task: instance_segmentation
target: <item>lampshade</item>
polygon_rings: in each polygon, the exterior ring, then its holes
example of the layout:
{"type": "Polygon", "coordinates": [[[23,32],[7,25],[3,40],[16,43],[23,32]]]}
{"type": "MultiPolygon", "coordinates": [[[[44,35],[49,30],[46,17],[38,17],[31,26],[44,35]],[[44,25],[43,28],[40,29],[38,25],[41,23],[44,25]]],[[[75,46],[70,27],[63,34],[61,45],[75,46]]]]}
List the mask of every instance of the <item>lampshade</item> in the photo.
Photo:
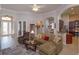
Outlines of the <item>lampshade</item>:
{"type": "Polygon", "coordinates": [[[36,24],[37,27],[43,27],[43,25],[42,21],[37,21],[36,24]]]}
{"type": "Polygon", "coordinates": [[[32,29],[31,34],[34,34],[34,31],[32,29]]]}

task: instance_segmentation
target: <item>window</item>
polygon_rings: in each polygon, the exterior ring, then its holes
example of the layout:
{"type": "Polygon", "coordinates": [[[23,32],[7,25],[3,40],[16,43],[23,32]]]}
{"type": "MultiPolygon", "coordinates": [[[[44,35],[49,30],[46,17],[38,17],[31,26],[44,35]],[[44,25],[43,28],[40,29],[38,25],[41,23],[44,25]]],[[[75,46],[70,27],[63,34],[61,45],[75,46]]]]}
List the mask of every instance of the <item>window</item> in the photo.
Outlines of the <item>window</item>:
{"type": "Polygon", "coordinates": [[[2,34],[4,35],[8,34],[8,23],[6,22],[2,22],[2,34]]]}
{"type": "Polygon", "coordinates": [[[6,35],[11,34],[11,29],[12,31],[11,26],[11,22],[2,22],[2,35],[6,35]]]}
{"type": "Polygon", "coordinates": [[[2,19],[0,24],[1,24],[0,28],[1,27],[0,31],[1,29],[1,35],[8,35],[13,34],[14,28],[12,20],[12,18],[7,16],[4,16],[0,19],[2,19]]]}

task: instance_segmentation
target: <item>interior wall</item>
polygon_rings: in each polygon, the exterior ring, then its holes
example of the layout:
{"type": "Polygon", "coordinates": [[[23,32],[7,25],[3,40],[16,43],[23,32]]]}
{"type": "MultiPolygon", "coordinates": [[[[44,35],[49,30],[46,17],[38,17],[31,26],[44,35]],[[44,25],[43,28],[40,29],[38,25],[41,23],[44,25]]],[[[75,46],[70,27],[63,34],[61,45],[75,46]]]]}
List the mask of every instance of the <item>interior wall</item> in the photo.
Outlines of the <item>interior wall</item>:
{"type": "MultiPolygon", "coordinates": [[[[16,37],[17,31],[16,27],[17,29],[16,23],[17,25],[17,16],[16,12],[11,10],[5,9],[1,9],[1,13],[0,16],[9,15],[13,17],[13,22],[15,23],[14,26],[14,30],[15,32],[14,33],[16,37]]],[[[1,20],[1,16],[0,18],[1,20]]]]}
{"type": "MultiPolygon", "coordinates": [[[[15,23],[14,25],[15,29],[15,33],[16,35],[14,36],[18,36],[18,26],[19,26],[18,22],[21,21],[22,21],[23,24],[23,21],[26,21],[26,31],[29,32],[30,28],[30,24],[37,24],[35,23],[39,20],[42,20],[44,23],[43,16],[39,14],[36,14],[28,12],[17,12],[12,10],[6,9],[3,8],[1,11],[1,15],[0,13],[1,16],[5,15],[9,15],[13,17],[15,19],[13,19],[15,23]]],[[[23,32],[23,28],[22,26],[22,30],[23,32]]]]}
{"type": "MultiPolygon", "coordinates": [[[[54,17],[54,22],[56,26],[56,28],[54,30],[54,34],[57,35],[59,33],[57,33],[59,30],[59,20],[62,18],[60,16],[62,12],[60,12],[64,10],[63,9],[68,5],[63,5],[56,10],[52,11],[42,14],[44,21],[44,23],[46,19],[47,20],[48,17],[54,17]]],[[[47,24],[45,24],[45,25],[46,25],[47,24]]]]}
{"type": "Polygon", "coordinates": [[[64,25],[66,25],[66,26],[69,31],[69,15],[65,15],[67,16],[63,16],[62,19],[64,21],[64,25]]]}
{"type": "MultiPolygon", "coordinates": [[[[0,13],[0,19],[1,21],[1,16],[8,15],[12,16],[13,17],[14,29],[14,34],[12,34],[12,38],[13,36],[14,38],[13,42],[16,42],[13,44],[12,42],[13,45],[11,46],[15,46],[18,45],[17,38],[17,25],[16,27],[17,23],[17,16],[16,12],[12,10],[4,9],[1,8],[0,13]]],[[[9,43],[6,43],[6,47],[7,45],[9,43]]],[[[9,41],[11,40],[8,40],[5,42],[9,41]]],[[[2,37],[1,35],[0,39],[2,37]]],[[[2,40],[1,39],[1,41],[2,41],[2,40]]],[[[2,44],[3,44],[3,43],[2,42],[2,44]]],[[[4,44],[5,46],[5,43],[4,44]]],[[[1,48],[2,48],[2,47],[1,46],[1,48]]]]}
{"type": "MultiPolygon", "coordinates": [[[[73,5],[68,4],[70,5],[66,5],[59,9],[58,16],[60,18],[61,18],[61,14],[69,8],[76,6],[78,6],[73,4],[73,5]]],[[[65,24],[68,25],[69,23],[69,17],[67,16],[68,17],[64,17],[64,19],[63,19],[65,24]]],[[[63,44],[66,45],[66,33],[63,33],[62,37],[63,35],[63,44]]]]}
{"type": "MultiPolygon", "coordinates": [[[[62,13],[66,10],[71,7],[75,6],[77,5],[73,5],[67,4],[68,5],[63,5],[59,8],[56,10],[46,13],[42,14],[44,21],[47,19],[45,18],[52,17],[50,16],[54,17],[54,23],[56,23],[56,27],[54,31],[55,35],[59,34],[57,33],[59,30],[59,20],[62,19],[61,16],[62,13]]],[[[68,24],[69,20],[69,19],[68,15],[66,19],[65,16],[63,20],[65,24],[66,25],[68,26],[69,22],[68,24]]],[[[63,44],[66,45],[66,33],[63,33],[62,36],[63,40],[63,44]]]]}
{"type": "Polygon", "coordinates": [[[49,12],[42,14],[35,14],[26,12],[22,13],[23,12],[18,12],[18,13],[12,10],[4,9],[3,8],[1,12],[3,12],[0,14],[5,15],[7,15],[5,14],[13,16],[15,19],[14,19],[16,24],[15,25],[15,32],[16,34],[18,30],[17,29],[18,25],[18,21],[26,21],[26,31],[29,31],[30,27],[29,29],[29,24],[32,23],[36,23],[37,20],[42,20],[43,22],[44,23],[47,18],[52,16],[53,18],[54,16],[54,22],[56,23],[56,27],[54,32],[57,33],[55,32],[59,31],[59,21],[58,23],[59,19],[59,16],[58,18],[60,10],[60,9],[64,7],[62,5],[61,8],[58,9],[54,11],[49,12]]]}
{"type": "MultiPolygon", "coordinates": [[[[1,16],[8,15],[12,16],[14,21],[14,32],[13,37],[16,39],[13,41],[17,42],[12,46],[16,46],[18,43],[17,44],[18,31],[18,22],[20,21],[24,22],[22,21],[26,21],[26,31],[29,31],[30,30],[30,26],[28,25],[33,24],[35,24],[37,20],[41,20],[42,18],[38,15],[26,12],[24,13],[17,12],[12,10],[6,9],[5,10],[4,8],[0,10],[0,19],[1,21],[1,16]]],[[[23,28],[22,27],[22,29],[23,29],[23,28]]],[[[0,38],[1,38],[1,37],[0,36],[0,38]]]]}
{"type": "MultiPolygon", "coordinates": [[[[30,24],[37,24],[35,23],[39,20],[42,20],[42,17],[38,15],[30,13],[19,13],[18,16],[18,22],[20,21],[24,22],[22,21],[26,21],[26,31],[29,32],[30,30],[30,24]]],[[[23,30],[23,25],[22,27],[22,32],[23,30]]],[[[19,23],[17,23],[17,24],[18,24],[19,23]]]]}
{"type": "Polygon", "coordinates": [[[21,21],[26,21],[26,31],[29,31],[30,27],[29,26],[30,22],[31,24],[35,24],[37,22],[35,21],[42,20],[44,24],[45,20],[47,20],[47,18],[52,16],[53,18],[54,16],[54,22],[56,25],[56,27],[54,31],[56,35],[58,30],[59,32],[59,19],[61,19],[61,14],[68,8],[74,5],[62,5],[61,7],[56,10],[49,12],[41,14],[36,14],[27,12],[21,13],[23,12],[18,12],[11,10],[6,9],[2,9],[0,14],[1,16],[4,15],[9,15],[14,17],[15,23],[15,33],[17,37],[18,31],[18,27],[17,29],[18,25],[18,22],[21,21]]]}

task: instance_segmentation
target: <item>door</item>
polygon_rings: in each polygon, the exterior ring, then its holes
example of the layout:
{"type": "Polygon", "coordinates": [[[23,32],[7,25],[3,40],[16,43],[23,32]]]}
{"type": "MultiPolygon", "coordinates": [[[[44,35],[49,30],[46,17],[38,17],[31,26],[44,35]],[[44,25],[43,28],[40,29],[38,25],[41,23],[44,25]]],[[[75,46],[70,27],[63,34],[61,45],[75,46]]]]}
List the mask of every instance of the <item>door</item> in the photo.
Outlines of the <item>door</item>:
{"type": "Polygon", "coordinates": [[[11,34],[12,31],[11,26],[11,22],[10,22],[5,21],[1,22],[1,33],[2,31],[1,35],[7,35],[11,34]]]}

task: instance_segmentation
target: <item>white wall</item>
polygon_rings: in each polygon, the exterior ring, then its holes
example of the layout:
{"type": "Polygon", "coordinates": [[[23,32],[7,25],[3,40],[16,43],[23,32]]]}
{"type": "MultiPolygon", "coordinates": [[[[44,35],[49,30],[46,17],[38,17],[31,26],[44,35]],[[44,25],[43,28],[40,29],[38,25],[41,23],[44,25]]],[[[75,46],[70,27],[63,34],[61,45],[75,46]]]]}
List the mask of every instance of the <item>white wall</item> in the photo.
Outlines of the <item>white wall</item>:
{"type": "MultiPolygon", "coordinates": [[[[13,17],[14,27],[15,33],[15,37],[17,33],[17,25],[16,27],[17,21],[17,15],[15,11],[6,9],[2,9],[1,12],[0,16],[9,15],[13,17]]],[[[1,20],[1,16],[0,18],[1,20]]]]}
{"type": "MultiPolygon", "coordinates": [[[[6,9],[3,8],[1,11],[0,16],[8,15],[12,16],[15,24],[14,25],[15,36],[19,35],[18,34],[18,22],[20,21],[24,22],[22,21],[26,21],[26,31],[29,31],[30,29],[30,24],[35,24],[37,22],[35,21],[42,20],[42,16],[38,15],[39,14],[35,14],[28,12],[22,12],[24,13],[20,12],[17,12],[12,10],[6,9]]],[[[23,27],[22,28],[23,30],[23,27]]]]}
{"type": "Polygon", "coordinates": [[[55,32],[55,34],[57,30],[58,31],[59,27],[58,23],[59,24],[58,20],[59,20],[58,16],[61,8],[63,8],[63,6],[60,6],[62,7],[57,9],[59,10],[52,11],[47,13],[41,14],[37,14],[26,12],[16,12],[12,10],[4,9],[2,9],[1,14],[2,15],[8,15],[13,16],[16,24],[15,25],[15,33],[17,33],[18,21],[26,21],[26,31],[29,31],[29,24],[32,23],[36,23],[37,20],[43,20],[41,21],[45,22],[46,18],[51,17],[51,16],[54,17],[54,22],[56,23],[56,27],[55,32]]]}
{"type": "MultiPolygon", "coordinates": [[[[20,13],[16,14],[18,15],[18,22],[21,21],[22,21],[23,24],[23,21],[26,21],[26,31],[29,32],[30,30],[30,24],[37,24],[35,23],[39,20],[42,20],[42,16],[41,16],[38,14],[29,13],[25,12],[26,13],[20,13]]],[[[23,31],[23,25],[22,27],[22,33],[23,31]]],[[[18,24],[18,23],[17,22],[17,24],[18,24]]]]}
{"type": "Polygon", "coordinates": [[[56,28],[55,28],[54,32],[56,35],[58,30],[59,32],[59,19],[61,19],[61,17],[59,17],[59,15],[62,10],[60,9],[64,9],[62,8],[66,6],[67,5],[63,5],[56,10],[45,13],[41,14],[43,16],[42,20],[43,19],[45,23],[45,19],[46,21],[48,17],[54,17],[54,23],[56,24],[56,28]]]}

